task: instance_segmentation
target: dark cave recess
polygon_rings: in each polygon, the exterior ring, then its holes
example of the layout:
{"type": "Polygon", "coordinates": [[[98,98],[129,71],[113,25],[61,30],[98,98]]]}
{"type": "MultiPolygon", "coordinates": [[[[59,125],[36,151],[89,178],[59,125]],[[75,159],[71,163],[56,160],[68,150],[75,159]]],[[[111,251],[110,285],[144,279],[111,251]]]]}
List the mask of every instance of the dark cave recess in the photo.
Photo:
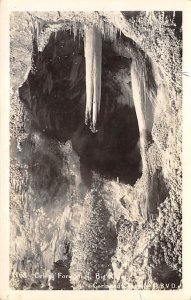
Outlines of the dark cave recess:
{"type": "Polygon", "coordinates": [[[101,107],[98,119],[98,133],[92,133],[88,127],[84,124],[85,116],[85,99],[86,95],[85,78],[85,63],[83,38],[79,36],[74,40],[73,32],[67,31],[58,31],[56,34],[52,33],[48,42],[43,52],[38,52],[34,39],[33,63],[33,67],[27,79],[19,90],[20,99],[24,104],[30,119],[30,124],[25,130],[31,133],[37,131],[43,133],[46,137],[57,140],[63,143],[71,139],[73,148],[80,157],[82,178],[83,177],[88,186],[91,182],[91,175],[93,170],[99,173],[106,178],[113,179],[119,178],[120,181],[131,184],[134,184],[141,175],[140,166],[141,159],[139,150],[136,145],[139,138],[139,132],[135,108],[118,102],[117,98],[122,94],[119,83],[112,79],[120,69],[124,69],[130,75],[130,69],[131,59],[120,56],[114,51],[111,40],[103,40],[102,49],[102,80],[101,107]]]}

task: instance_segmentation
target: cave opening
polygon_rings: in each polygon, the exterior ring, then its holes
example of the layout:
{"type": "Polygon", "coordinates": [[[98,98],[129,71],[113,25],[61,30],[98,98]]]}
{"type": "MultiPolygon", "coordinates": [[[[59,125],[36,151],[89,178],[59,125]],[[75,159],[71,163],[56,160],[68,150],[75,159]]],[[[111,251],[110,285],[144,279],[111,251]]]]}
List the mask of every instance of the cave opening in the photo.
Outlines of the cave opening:
{"type": "Polygon", "coordinates": [[[82,178],[87,186],[91,186],[92,176],[92,171],[95,171],[105,178],[117,180],[133,185],[141,175],[141,158],[140,151],[137,145],[139,138],[138,124],[135,109],[133,103],[130,69],[131,63],[131,58],[122,56],[117,53],[110,39],[104,38],[102,44],[101,106],[97,121],[97,132],[93,133],[85,123],[86,91],[86,76],[84,50],[84,38],[79,34],[74,36],[70,30],[60,30],[51,34],[48,42],[42,52],[38,51],[37,41],[33,40],[33,66],[27,79],[19,90],[20,98],[27,110],[30,120],[25,126],[27,131],[32,132],[40,132],[45,136],[63,143],[70,140],[74,151],[76,152],[80,159],[80,169],[82,178]]]}

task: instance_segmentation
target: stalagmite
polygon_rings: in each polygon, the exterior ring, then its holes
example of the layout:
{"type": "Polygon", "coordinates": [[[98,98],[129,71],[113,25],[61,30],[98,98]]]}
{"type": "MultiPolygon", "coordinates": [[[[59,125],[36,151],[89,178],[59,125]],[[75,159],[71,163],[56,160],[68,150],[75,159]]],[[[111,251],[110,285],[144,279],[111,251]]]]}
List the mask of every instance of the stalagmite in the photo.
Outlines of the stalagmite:
{"type": "Polygon", "coordinates": [[[101,94],[101,83],[102,61],[102,37],[101,33],[96,26],[91,27],[86,27],[85,32],[85,39],[84,46],[86,69],[86,104],[85,119],[85,123],[90,125],[92,132],[96,132],[96,128],[97,118],[100,108],[101,94]]]}

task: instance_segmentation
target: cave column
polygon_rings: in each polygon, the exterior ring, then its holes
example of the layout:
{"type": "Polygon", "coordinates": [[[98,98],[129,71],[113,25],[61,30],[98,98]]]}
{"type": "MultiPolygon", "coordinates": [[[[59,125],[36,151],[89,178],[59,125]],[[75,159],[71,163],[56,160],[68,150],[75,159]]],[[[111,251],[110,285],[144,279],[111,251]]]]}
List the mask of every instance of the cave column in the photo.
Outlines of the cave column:
{"type": "Polygon", "coordinates": [[[102,62],[102,36],[100,30],[95,26],[90,27],[86,27],[85,32],[84,50],[85,54],[86,81],[86,102],[85,121],[86,125],[90,125],[92,132],[96,132],[96,126],[98,114],[100,109],[101,93],[101,84],[102,62]]]}

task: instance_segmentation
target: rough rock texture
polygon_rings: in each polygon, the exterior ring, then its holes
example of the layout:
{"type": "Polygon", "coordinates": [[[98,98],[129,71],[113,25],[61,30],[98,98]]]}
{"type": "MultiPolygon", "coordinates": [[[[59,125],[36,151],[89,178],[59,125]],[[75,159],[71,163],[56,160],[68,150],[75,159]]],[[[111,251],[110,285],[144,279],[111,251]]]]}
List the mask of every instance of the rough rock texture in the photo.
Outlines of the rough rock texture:
{"type": "MultiPolygon", "coordinates": [[[[132,289],[177,288],[181,286],[182,246],[181,212],[182,170],[181,162],[182,128],[182,93],[181,56],[182,46],[180,25],[177,21],[177,14],[158,12],[124,13],[96,12],[91,13],[79,12],[15,12],[10,15],[10,67],[11,89],[10,131],[11,135],[10,148],[11,152],[10,201],[11,238],[10,249],[10,285],[16,289],[48,289],[60,285],[49,280],[53,262],[66,261],[59,264],[69,272],[71,255],[74,248],[74,255],[70,273],[74,272],[74,264],[77,258],[79,263],[78,276],[82,275],[83,255],[87,255],[87,251],[91,250],[89,268],[95,273],[96,260],[100,257],[93,256],[94,248],[100,243],[88,239],[86,233],[87,227],[94,235],[96,226],[103,229],[102,219],[99,210],[102,205],[107,212],[107,230],[99,233],[108,237],[108,229],[112,230],[114,237],[117,232],[117,244],[109,246],[111,259],[103,262],[102,273],[106,272],[106,281],[95,283],[91,276],[80,281],[80,289],[89,288],[132,289]],[[147,150],[152,169],[151,173],[154,179],[153,191],[149,203],[150,221],[145,220],[145,193],[146,187],[144,173],[133,186],[119,181],[119,177],[112,181],[94,174],[90,182],[82,176],[83,172],[79,157],[74,150],[74,146],[70,140],[60,142],[38,130],[31,131],[32,118],[30,112],[20,100],[18,89],[26,82],[30,71],[34,74],[33,66],[35,66],[34,43],[41,53],[47,44],[53,31],[56,35],[59,30],[70,30],[74,38],[84,35],[84,28],[91,24],[96,24],[105,38],[109,38],[128,57],[133,56],[134,43],[151,58],[158,87],[151,144],[147,150]],[[92,186],[95,193],[100,190],[103,198],[97,210],[92,209],[95,199],[87,201],[92,186]],[[120,34],[134,41],[131,48],[118,45],[117,39],[120,34]],[[88,214],[83,225],[80,220],[82,209],[88,214]],[[79,242],[81,247],[80,258],[75,255],[79,242]],[[36,279],[34,274],[44,272],[45,276],[36,279]],[[69,241],[70,251],[65,250],[69,241]],[[98,215],[94,224],[94,213],[98,215]]],[[[128,93],[128,101],[132,104],[131,77],[125,75],[125,70],[122,68],[116,72],[114,89],[118,103],[126,102],[124,95],[128,93]],[[116,91],[116,85],[120,85],[121,94],[116,91]]],[[[46,91],[51,91],[51,81],[48,74],[43,86],[46,91]]],[[[76,78],[77,69],[73,69],[72,78],[76,78]]],[[[71,287],[68,281],[62,288],[71,287]]],[[[75,277],[73,283],[75,289],[75,277]]],[[[27,99],[31,96],[27,94],[27,99]]]]}

